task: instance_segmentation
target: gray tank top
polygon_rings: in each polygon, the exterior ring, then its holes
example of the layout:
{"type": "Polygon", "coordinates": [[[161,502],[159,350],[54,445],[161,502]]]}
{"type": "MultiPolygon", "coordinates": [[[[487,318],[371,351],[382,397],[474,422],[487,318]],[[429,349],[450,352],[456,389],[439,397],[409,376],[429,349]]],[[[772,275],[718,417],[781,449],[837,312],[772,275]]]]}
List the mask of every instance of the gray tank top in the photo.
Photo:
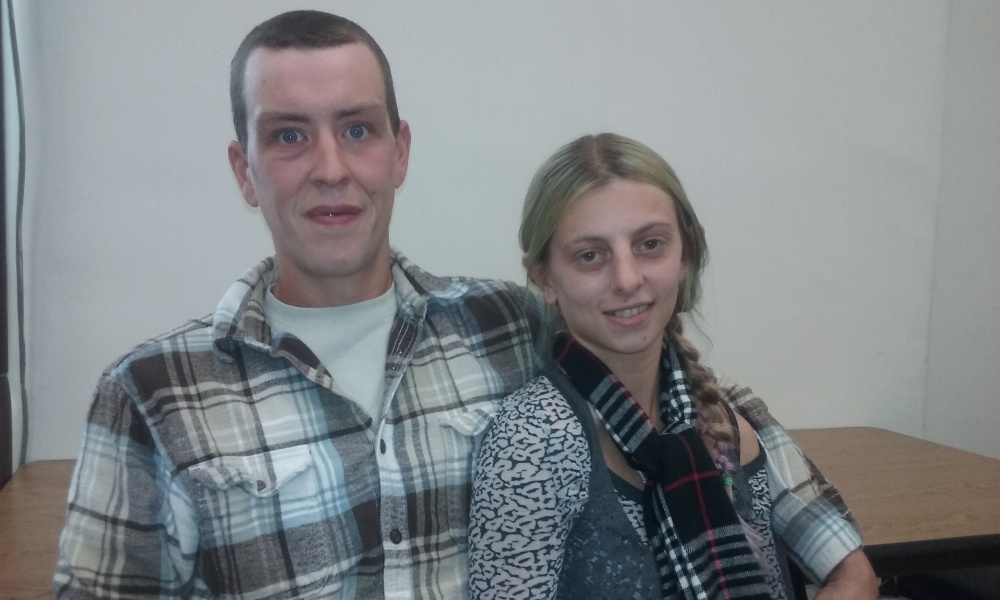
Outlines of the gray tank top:
{"type": "Polygon", "coordinates": [[[573,525],[567,540],[563,566],[560,573],[557,598],[568,600],[633,600],[662,598],[662,590],[657,566],[651,549],[640,537],[624,512],[598,441],[596,428],[587,403],[576,391],[561,373],[548,375],[564,395],[581,423],[588,441],[592,458],[592,469],[589,485],[589,500],[573,525]]]}

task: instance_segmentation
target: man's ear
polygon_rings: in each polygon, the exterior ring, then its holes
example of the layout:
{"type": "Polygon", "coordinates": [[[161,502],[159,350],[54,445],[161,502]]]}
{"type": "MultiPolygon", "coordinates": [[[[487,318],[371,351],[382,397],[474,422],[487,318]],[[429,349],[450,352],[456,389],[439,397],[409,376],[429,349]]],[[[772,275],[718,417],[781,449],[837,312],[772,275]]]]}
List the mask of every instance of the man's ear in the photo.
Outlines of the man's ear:
{"type": "Polygon", "coordinates": [[[411,132],[410,127],[407,121],[401,120],[399,131],[395,137],[395,153],[394,176],[394,183],[396,188],[400,187],[405,179],[408,168],[408,163],[411,140],[411,132]]]}
{"type": "Polygon", "coordinates": [[[246,203],[252,207],[258,207],[258,203],[255,192],[249,172],[249,166],[247,158],[240,145],[237,141],[231,141],[228,147],[228,156],[230,164],[232,170],[244,199],[246,203]]]}

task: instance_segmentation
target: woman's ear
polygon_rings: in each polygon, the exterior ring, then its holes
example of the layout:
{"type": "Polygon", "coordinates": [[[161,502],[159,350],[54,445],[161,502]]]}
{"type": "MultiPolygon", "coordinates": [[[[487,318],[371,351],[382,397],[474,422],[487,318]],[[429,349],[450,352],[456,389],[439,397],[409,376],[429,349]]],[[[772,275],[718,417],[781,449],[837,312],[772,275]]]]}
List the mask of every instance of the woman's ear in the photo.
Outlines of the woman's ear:
{"type": "MultiPolygon", "coordinates": [[[[544,299],[547,304],[557,304],[557,294],[552,286],[545,264],[537,263],[526,267],[530,281],[542,292],[544,299]]],[[[521,262],[526,263],[526,259],[521,262]]]]}

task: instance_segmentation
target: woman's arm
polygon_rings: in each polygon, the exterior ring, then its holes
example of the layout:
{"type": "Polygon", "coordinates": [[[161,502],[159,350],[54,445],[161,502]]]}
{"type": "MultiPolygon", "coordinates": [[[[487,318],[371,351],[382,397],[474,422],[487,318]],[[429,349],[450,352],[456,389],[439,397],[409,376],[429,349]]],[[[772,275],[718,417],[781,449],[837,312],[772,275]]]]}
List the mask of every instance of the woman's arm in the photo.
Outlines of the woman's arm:
{"type": "Polygon", "coordinates": [[[556,593],[566,540],[574,519],[587,501],[591,458],[581,425],[564,399],[543,377],[506,399],[484,441],[473,486],[469,530],[470,584],[472,598],[477,600],[515,598],[553,598],[556,593]]]}

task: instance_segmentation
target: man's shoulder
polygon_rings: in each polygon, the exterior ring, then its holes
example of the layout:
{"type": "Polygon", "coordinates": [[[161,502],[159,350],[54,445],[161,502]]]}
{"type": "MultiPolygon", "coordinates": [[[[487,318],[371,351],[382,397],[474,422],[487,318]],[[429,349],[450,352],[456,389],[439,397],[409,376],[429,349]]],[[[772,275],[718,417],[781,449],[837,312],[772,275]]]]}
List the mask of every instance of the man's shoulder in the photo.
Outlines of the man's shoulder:
{"type": "Polygon", "coordinates": [[[214,333],[213,312],[198,318],[188,320],[166,331],[152,337],[134,346],[109,365],[106,370],[106,374],[110,374],[125,368],[136,362],[173,352],[193,353],[211,350],[214,333]]]}
{"type": "Polygon", "coordinates": [[[453,298],[467,300],[483,297],[500,296],[514,299],[521,303],[527,302],[531,296],[531,292],[525,287],[509,281],[498,279],[477,278],[461,276],[451,276],[439,278],[447,283],[445,289],[454,291],[454,294],[447,294],[442,297],[446,299],[453,298]]]}
{"type": "Polygon", "coordinates": [[[531,343],[537,332],[541,331],[544,315],[543,304],[539,298],[529,290],[508,281],[465,277],[447,277],[448,286],[425,297],[428,304],[428,316],[435,315],[475,324],[475,329],[481,336],[491,331],[507,337],[517,331],[521,332],[519,338],[525,343],[531,343]]]}
{"type": "Polygon", "coordinates": [[[392,257],[394,263],[414,286],[418,293],[434,296],[455,297],[468,293],[475,294],[484,294],[502,291],[517,294],[524,294],[526,289],[516,284],[505,280],[459,276],[446,276],[434,275],[418,266],[399,250],[394,250],[392,257]]]}
{"type": "Polygon", "coordinates": [[[252,267],[228,287],[214,310],[198,318],[188,320],[135,346],[112,363],[105,372],[110,373],[139,361],[168,354],[177,356],[209,353],[216,349],[216,342],[220,337],[235,338],[245,338],[248,334],[242,329],[248,326],[258,326],[264,320],[259,301],[253,302],[257,295],[263,295],[259,289],[276,278],[276,267],[273,258],[265,258],[252,267]]]}
{"type": "Polygon", "coordinates": [[[399,251],[394,251],[393,260],[403,277],[405,290],[399,290],[404,299],[418,299],[444,308],[463,306],[488,310],[498,306],[505,307],[508,311],[514,306],[518,312],[527,312],[533,315],[541,313],[541,301],[537,294],[522,286],[512,282],[498,279],[479,278],[463,276],[442,276],[434,275],[418,267],[399,251]]]}

